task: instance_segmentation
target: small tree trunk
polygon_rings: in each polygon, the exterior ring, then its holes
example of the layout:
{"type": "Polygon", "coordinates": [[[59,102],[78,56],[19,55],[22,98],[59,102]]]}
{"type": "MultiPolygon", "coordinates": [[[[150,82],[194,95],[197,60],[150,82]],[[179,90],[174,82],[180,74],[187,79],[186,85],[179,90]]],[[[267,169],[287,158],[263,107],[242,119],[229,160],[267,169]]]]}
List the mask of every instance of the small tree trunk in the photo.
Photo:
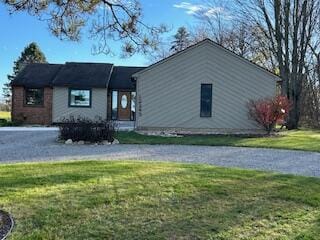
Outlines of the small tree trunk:
{"type": "Polygon", "coordinates": [[[298,129],[299,125],[300,115],[300,101],[296,101],[298,100],[296,99],[293,104],[295,105],[293,107],[289,114],[289,118],[287,124],[287,129],[290,130],[298,129]]]}

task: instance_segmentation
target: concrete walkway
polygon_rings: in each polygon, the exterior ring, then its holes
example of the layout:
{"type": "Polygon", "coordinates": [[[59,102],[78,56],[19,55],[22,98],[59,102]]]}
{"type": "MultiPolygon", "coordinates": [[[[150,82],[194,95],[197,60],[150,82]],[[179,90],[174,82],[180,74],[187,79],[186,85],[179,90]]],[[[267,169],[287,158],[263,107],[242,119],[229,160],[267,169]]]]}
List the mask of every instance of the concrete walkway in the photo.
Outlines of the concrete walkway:
{"type": "Polygon", "coordinates": [[[217,166],[236,167],[251,169],[268,170],[277,172],[320,177],[320,153],[296,151],[268,149],[246,148],[224,147],[190,146],[162,145],[118,145],[106,146],[84,145],[67,145],[56,143],[57,131],[0,131],[0,163],[26,162],[35,161],[77,160],[83,159],[104,160],[118,160],[122,159],[131,160],[147,160],[202,163],[212,164],[217,166]]]}

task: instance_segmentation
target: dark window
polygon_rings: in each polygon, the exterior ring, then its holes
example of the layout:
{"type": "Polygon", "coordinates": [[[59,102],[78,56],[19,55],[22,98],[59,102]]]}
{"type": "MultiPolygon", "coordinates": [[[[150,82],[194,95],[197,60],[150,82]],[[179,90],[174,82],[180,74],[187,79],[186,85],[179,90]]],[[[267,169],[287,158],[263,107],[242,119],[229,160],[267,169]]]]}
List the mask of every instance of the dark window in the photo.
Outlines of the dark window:
{"type": "Polygon", "coordinates": [[[201,105],[200,116],[203,117],[211,117],[212,115],[212,84],[201,84],[201,105]]]}
{"type": "Polygon", "coordinates": [[[91,107],[91,90],[89,89],[69,89],[69,106],[72,107],[91,107]]]}
{"type": "Polygon", "coordinates": [[[44,97],[43,91],[44,93],[43,89],[38,89],[30,88],[25,90],[25,104],[28,105],[43,105],[43,95],[44,97]]]}
{"type": "Polygon", "coordinates": [[[118,92],[116,91],[112,91],[112,120],[117,120],[118,116],[118,92]]]}

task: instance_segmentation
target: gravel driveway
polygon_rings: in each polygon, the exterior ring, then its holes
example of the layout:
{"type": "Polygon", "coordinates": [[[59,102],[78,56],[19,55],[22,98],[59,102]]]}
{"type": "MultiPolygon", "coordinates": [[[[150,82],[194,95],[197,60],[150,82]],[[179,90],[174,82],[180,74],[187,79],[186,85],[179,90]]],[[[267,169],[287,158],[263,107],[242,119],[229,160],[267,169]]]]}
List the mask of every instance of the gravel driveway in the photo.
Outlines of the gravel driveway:
{"type": "Polygon", "coordinates": [[[0,163],[42,161],[90,159],[108,160],[115,159],[127,159],[150,160],[205,163],[221,166],[235,167],[264,170],[269,170],[277,172],[288,173],[309,176],[315,176],[320,177],[320,153],[316,153],[297,151],[266,149],[223,147],[189,146],[166,145],[114,145],[110,146],[80,145],[67,145],[56,143],[57,131],[0,131],[0,163]]]}

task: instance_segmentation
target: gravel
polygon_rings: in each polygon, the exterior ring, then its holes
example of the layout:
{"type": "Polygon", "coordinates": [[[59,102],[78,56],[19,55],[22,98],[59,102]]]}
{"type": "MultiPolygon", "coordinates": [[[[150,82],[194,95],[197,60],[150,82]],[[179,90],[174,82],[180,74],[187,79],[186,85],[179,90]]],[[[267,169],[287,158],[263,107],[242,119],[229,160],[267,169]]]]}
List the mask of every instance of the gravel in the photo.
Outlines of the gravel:
{"type": "Polygon", "coordinates": [[[56,142],[57,135],[57,131],[0,131],[0,163],[28,162],[35,161],[78,160],[82,159],[105,160],[143,160],[164,161],[198,163],[205,163],[220,166],[245,168],[250,169],[267,170],[277,172],[320,177],[320,153],[284,150],[251,148],[225,147],[191,146],[163,145],[76,145],[66,145],[56,142]]]}

